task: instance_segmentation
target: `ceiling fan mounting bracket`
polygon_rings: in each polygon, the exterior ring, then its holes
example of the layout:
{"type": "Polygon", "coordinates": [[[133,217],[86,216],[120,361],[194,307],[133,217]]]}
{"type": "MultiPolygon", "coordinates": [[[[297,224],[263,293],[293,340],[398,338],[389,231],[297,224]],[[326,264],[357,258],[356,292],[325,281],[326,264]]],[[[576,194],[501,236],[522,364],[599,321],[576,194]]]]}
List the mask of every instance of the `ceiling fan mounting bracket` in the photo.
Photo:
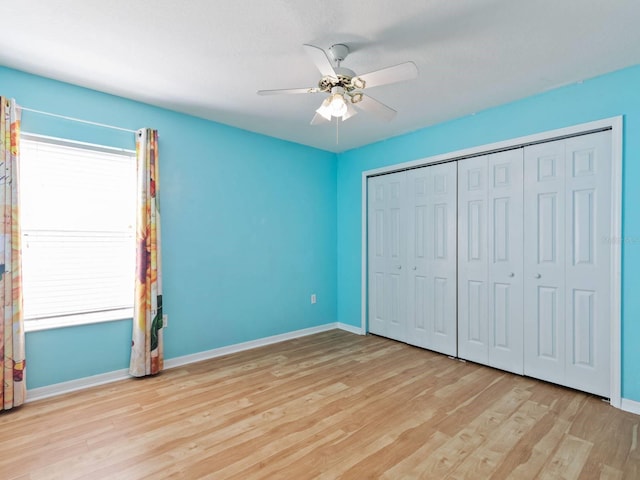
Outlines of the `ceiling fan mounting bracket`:
{"type": "Polygon", "coordinates": [[[331,56],[338,66],[342,61],[346,58],[350,51],[347,45],[341,44],[334,44],[329,48],[329,52],[331,56]]]}

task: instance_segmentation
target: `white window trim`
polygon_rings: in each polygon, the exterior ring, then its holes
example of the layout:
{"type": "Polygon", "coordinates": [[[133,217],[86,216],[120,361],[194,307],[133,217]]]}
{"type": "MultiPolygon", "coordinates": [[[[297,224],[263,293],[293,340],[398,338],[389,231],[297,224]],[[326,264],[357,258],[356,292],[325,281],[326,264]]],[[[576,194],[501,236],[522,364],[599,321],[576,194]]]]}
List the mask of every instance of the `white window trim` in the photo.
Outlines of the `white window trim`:
{"type": "Polygon", "coordinates": [[[28,320],[24,321],[24,327],[25,333],[59,328],[80,326],[84,325],[126,320],[133,318],[133,308],[125,308],[123,309],[106,311],[104,312],[95,312],[46,318],[34,320],[28,320]]]}
{"type": "MultiPolygon", "coordinates": [[[[47,318],[43,318],[24,321],[24,329],[25,333],[53,329],[127,320],[133,319],[133,308],[123,308],[106,311],[84,313],[69,315],[64,315],[47,318]]],[[[82,147],[98,151],[110,153],[126,153],[124,154],[135,156],[136,150],[113,147],[61,138],[21,131],[20,136],[21,139],[36,141],[41,141],[58,145],[82,147]]]]}

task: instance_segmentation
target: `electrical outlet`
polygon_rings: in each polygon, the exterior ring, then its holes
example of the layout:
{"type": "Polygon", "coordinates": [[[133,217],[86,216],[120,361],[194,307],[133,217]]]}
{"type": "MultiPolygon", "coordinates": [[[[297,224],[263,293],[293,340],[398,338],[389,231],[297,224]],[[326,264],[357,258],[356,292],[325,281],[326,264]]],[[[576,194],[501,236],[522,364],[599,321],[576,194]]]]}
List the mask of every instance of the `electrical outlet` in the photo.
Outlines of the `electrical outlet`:
{"type": "Polygon", "coordinates": [[[168,326],[168,314],[163,314],[163,318],[162,316],[163,322],[163,328],[167,328],[168,326]]]}
{"type": "Polygon", "coordinates": [[[317,300],[316,294],[311,294],[311,304],[316,304],[317,300]]]}

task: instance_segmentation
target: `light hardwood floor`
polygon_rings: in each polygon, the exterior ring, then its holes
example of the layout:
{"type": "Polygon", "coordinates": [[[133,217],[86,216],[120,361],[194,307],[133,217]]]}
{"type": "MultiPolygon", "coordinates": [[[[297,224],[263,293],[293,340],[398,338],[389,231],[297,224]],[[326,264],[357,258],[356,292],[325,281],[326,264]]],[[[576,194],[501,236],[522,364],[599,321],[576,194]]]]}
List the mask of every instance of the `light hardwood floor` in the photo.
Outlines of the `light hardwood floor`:
{"type": "Polygon", "coordinates": [[[133,379],[32,403],[0,415],[0,479],[161,479],[166,478],[267,479],[417,479],[526,479],[531,478],[640,479],[640,448],[637,440],[640,417],[615,409],[596,397],[444,356],[374,336],[363,337],[336,330],[165,371],[154,378],[133,379]]]}

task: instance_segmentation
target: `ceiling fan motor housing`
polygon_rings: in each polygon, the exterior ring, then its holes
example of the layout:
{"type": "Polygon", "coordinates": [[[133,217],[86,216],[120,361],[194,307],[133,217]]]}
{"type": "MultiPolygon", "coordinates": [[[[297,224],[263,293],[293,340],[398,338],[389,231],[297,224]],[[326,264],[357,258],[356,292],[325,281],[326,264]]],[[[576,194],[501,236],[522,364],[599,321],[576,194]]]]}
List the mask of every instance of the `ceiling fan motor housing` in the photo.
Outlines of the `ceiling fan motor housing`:
{"type": "Polygon", "coordinates": [[[341,44],[335,44],[329,48],[329,53],[336,65],[332,68],[336,74],[337,78],[332,76],[325,76],[321,78],[318,84],[320,91],[330,92],[334,87],[341,87],[345,93],[350,93],[354,90],[364,88],[364,83],[358,78],[353,70],[346,68],[340,66],[340,63],[345,59],[349,52],[348,46],[341,44]]]}

